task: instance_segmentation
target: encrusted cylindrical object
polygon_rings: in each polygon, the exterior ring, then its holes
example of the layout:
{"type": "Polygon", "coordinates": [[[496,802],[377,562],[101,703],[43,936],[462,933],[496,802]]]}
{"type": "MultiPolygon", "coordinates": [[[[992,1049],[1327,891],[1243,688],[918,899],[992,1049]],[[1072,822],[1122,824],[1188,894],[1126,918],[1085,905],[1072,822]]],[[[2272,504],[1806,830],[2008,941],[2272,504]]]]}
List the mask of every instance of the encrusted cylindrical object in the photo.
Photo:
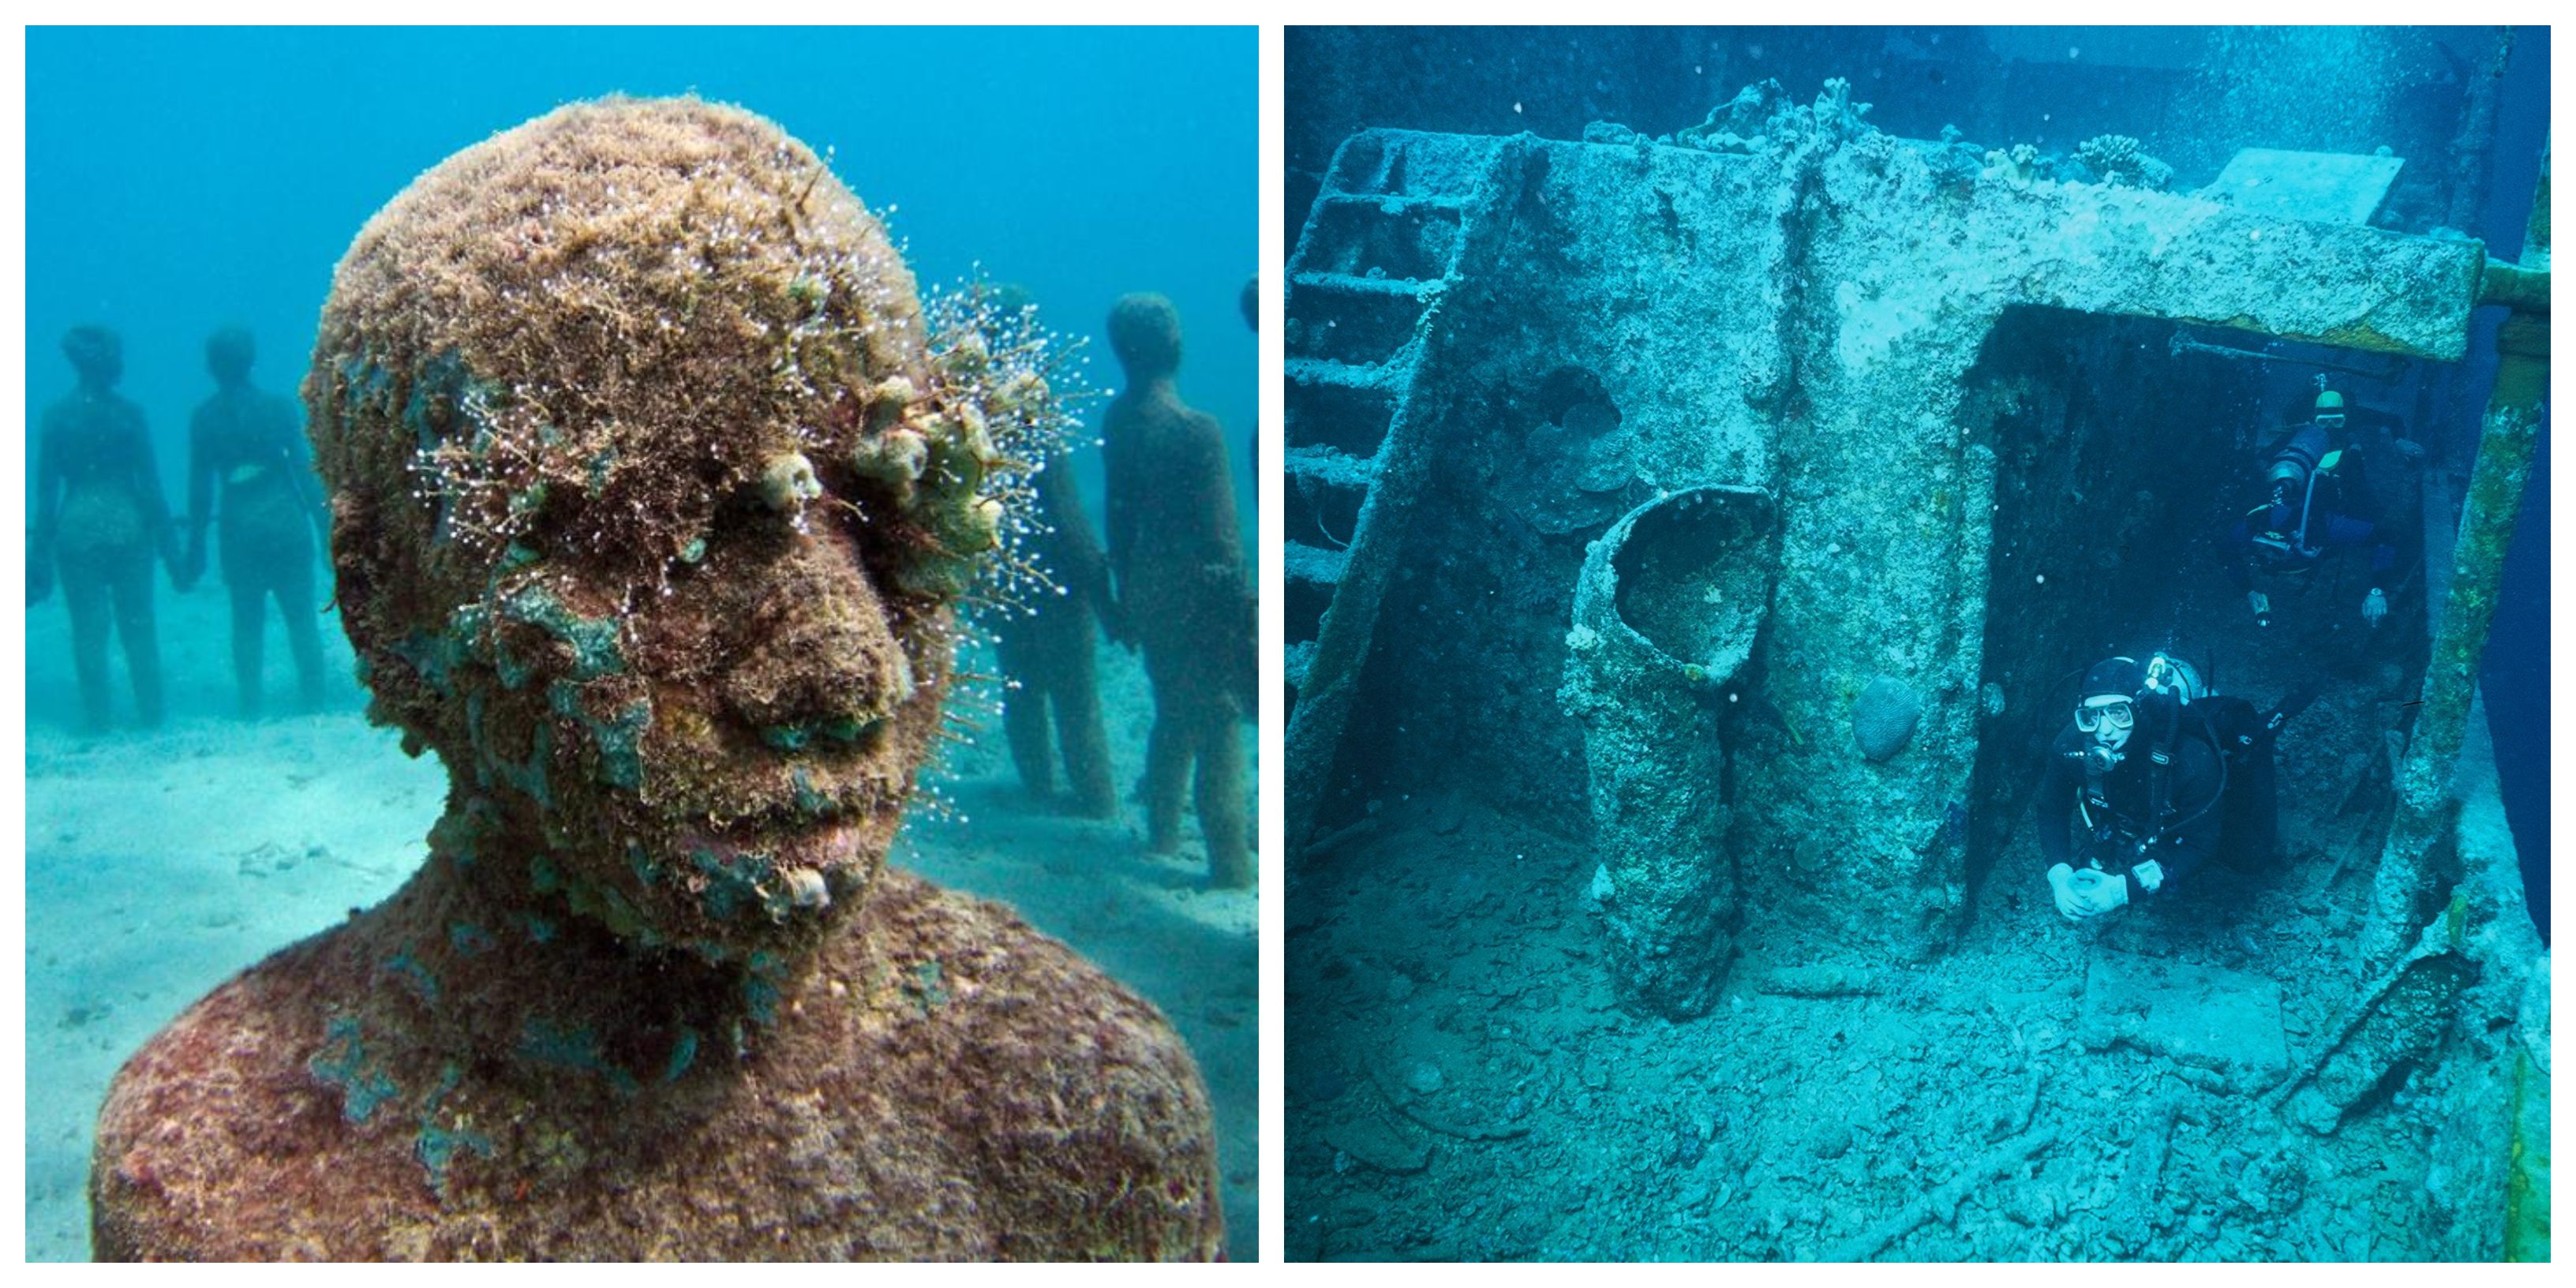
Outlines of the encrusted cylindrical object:
{"type": "Polygon", "coordinates": [[[1723,982],[1735,919],[1735,873],[1723,847],[1729,812],[1721,799],[1720,714],[1727,684],[1748,656],[1767,611],[1774,574],[1772,505],[1766,493],[1734,487],[1700,487],[1662,497],[1629,513],[1590,546],[1575,593],[1562,704],[1584,727],[1597,867],[1591,889],[1603,915],[1614,979],[1629,1006],[1675,1018],[1700,1014],[1723,982]]]}

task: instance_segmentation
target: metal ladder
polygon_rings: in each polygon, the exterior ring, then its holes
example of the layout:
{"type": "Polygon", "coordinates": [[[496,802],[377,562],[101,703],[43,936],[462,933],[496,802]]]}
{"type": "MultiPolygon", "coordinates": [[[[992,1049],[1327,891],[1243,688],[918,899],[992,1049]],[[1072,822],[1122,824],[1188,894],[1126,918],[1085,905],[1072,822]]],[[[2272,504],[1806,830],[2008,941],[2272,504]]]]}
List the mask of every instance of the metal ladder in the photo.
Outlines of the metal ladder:
{"type": "Polygon", "coordinates": [[[1397,565],[1410,509],[1428,471],[1428,443],[1439,419],[1428,395],[1443,347],[1442,311],[1474,246],[1488,245],[1526,145],[1516,141],[1374,129],[1350,136],[1337,151],[1287,266],[1284,469],[1286,476],[1286,678],[1294,693],[1286,737],[1287,833],[1292,855],[1302,844],[1330,776],[1389,577],[1397,565]]]}

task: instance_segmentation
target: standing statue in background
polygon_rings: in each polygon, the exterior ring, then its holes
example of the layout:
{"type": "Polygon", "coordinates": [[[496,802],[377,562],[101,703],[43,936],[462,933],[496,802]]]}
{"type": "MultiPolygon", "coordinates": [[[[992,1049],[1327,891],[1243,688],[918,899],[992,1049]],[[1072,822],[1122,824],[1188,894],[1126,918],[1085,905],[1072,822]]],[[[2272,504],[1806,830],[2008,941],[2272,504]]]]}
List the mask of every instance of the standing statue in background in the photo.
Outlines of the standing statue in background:
{"type": "Polygon", "coordinates": [[[1117,301],[1107,321],[1111,345],[1126,372],[1126,386],[1111,403],[1104,423],[1107,549],[1121,607],[1144,655],[1156,707],[1145,780],[1151,849],[1160,854],[1178,850],[1183,793],[1193,785],[1213,883],[1224,888],[1248,887],[1254,879],[1244,799],[1244,754],[1236,724],[1255,685],[1246,665],[1252,654],[1246,634],[1248,588],[1225,449],[1216,420],[1183,404],[1174,383],[1181,356],[1180,323],[1170,300],[1156,294],[1130,294],[1117,301]]]}
{"type": "Polygon", "coordinates": [[[308,451],[293,402],[252,387],[247,376],[255,355],[253,336],[244,328],[228,327],[208,338],[205,358],[219,390],[196,409],[190,433],[188,549],[174,580],[181,591],[189,590],[204,573],[209,519],[219,527],[223,578],[230,593],[233,660],[242,717],[255,719],[261,708],[265,614],[268,598],[276,598],[296,667],[302,704],[308,712],[320,705],[322,670],[314,592],[313,535],[327,539],[328,512],[311,477],[308,451]],[[210,503],[219,503],[220,519],[210,514],[210,503]]]}
{"type": "Polygon", "coordinates": [[[444,762],[452,786],[423,865],[392,898],[249,969],[188,1009],[119,1071],[101,1111],[90,1182],[94,1248],[104,1259],[959,1259],[1212,1258],[1223,1246],[1211,1109],[1190,1054],[1156,1009],[1002,907],[947,892],[886,862],[940,729],[959,633],[953,609],[1008,530],[1009,454],[1051,442],[1064,418],[1041,377],[917,300],[913,276],[881,226],[812,151],[760,116],[691,99],[573,103],[461,152],[416,179],[365,226],[336,270],[304,389],[317,463],[331,494],[339,609],[380,721],[444,762]]]}
{"type": "Polygon", "coordinates": [[[78,388],[45,412],[40,429],[34,528],[30,536],[30,600],[41,597],[58,571],[72,625],[74,660],[88,729],[103,732],[111,718],[107,654],[111,615],[125,652],[141,725],[158,725],[165,714],[153,601],[152,564],[156,551],[175,577],[178,570],[178,547],[142,409],[113,390],[122,373],[121,341],[103,326],[77,326],[66,333],[61,346],[80,378],[78,388]]]}
{"type": "Polygon", "coordinates": [[[1113,641],[1126,638],[1101,545],[1083,509],[1068,453],[1058,453],[1047,460],[1035,478],[1036,524],[1029,549],[1062,593],[1039,593],[1024,610],[1004,613],[994,623],[998,658],[1009,685],[1003,697],[1003,718],[1012,756],[1024,786],[1041,800],[1052,797],[1054,789],[1049,733],[1050,708],[1072,811],[1086,818],[1115,818],[1117,808],[1098,686],[1093,618],[1113,641]]]}
{"type": "MultiPolygon", "coordinates": [[[[1049,715],[1053,715],[1054,743],[1060,745],[1070,809],[1080,817],[1115,818],[1117,808],[1098,687],[1093,618],[1113,641],[1125,638],[1100,541],[1083,507],[1068,451],[1057,451],[1044,461],[1034,480],[1034,521],[1025,528],[1023,550],[1052,584],[990,616],[998,661],[1006,681],[1002,702],[1003,721],[1014,764],[1026,789],[1043,802],[1053,799],[1055,755],[1050,746],[1049,715]]],[[[1014,335],[1035,328],[1035,307],[1024,287],[1005,283],[993,289],[985,315],[986,341],[997,351],[1008,351],[1014,335]]]]}

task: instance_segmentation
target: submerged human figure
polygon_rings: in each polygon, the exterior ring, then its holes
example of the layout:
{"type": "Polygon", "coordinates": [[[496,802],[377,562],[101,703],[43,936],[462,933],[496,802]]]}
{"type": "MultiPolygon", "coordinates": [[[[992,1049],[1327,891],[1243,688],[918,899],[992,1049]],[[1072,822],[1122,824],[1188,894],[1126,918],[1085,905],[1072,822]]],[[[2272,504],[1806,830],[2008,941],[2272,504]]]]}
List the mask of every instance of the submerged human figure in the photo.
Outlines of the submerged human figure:
{"type": "Polygon", "coordinates": [[[164,713],[152,580],[156,552],[175,577],[179,549],[141,407],[114,391],[122,373],[121,342],[113,330],[88,324],[67,331],[61,346],[79,377],[78,388],[44,412],[40,431],[34,528],[30,537],[30,567],[57,572],[72,625],[74,662],[87,726],[94,733],[108,728],[112,714],[108,668],[110,626],[123,645],[140,724],[158,725],[164,713]]]}
{"type": "Polygon", "coordinates": [[[247,377],[255,355],[253,336],[246,329],[228,326],[207,340],[207,366],[219,389],[196,409],[191,427],[188,545],[176,582],[182,592],[192,587],[206,567],[206,540],[210,519],[219,530],[223,578],[230,594],[233,660],[241,715],[250,719],[260,714],[266,603],[275,598],[297,670],[302,705],[308,711],[319,706],[323,677],[314,594],[313,537],[327,538],[328,509],[320,504],[310,470],[309,451],[292,401],[254,388],[247,377]]]}
{"type": "MultiPolygon", "coordinates": [[[[1056,746],[1061,748],[1068,808],[1079,816],[1104,819],[1116,816],[1117,808],[1098,687],[1094,619],[1113,640],[1124,638],[1101,543],[1083,507],[1067,450],[1050,453],[1033,479],[1032,521],[1024,530],[1024,549],[1051,584],[987,617],[1006,684],[1001,700],[1004,728],[1016,770],[1030,794],[1044,803],[1055,800],[1056,746]]],[[[1007,283],[992,289],[981,311],[981,328],[993,350],[1008,352],[1038,329],[1034,305],[1024,287],[1007,283]]]]}
{"type": "Polygon", "coordinates": [[[1126,373],[1126,386],[1111,402],[1104,422],[1107,552],[1122,611],[1143,653],[1156,707],[1145,778],[1150,848],[1161,854],[1179,849],[1182,799],[1193,787],[1213,884],[1228,888],[1248,886],[1254,878],[1243,800],[1244,757],[1237,725],[1252,685],[1244,674],[1247,585],[1225,448],[1215,419],[1182,403],[1175,386],[1182,345],[1177,312],[1160,294],[1130,294],[1117,301],[1107,321],[1111,345],[1126,373]]]}
{"type": "Polygon", "coordinates": [[[2314,700],[2314,689],[2301,689],[2265,715],[2244,698],[2206,693],[2192,667],[2158,652],[2144,666],[2128,656],[2104,659],[2087,669],[2071,725],[2056,737],[2035,803],[2035,833],[2058,912],[2072,922],[2102,916],[2148,896],[2169,897],[2214,856],[2249,871],[2272,862],[2277,801],[2271,748],[2285,723],[2314,700]]]}
{"type": "Polygon", "coordinates": [[[694,99],[576,103],[466,150],[419,178],[369,223],[338,267],[306,388],[317,462],[331,494],[341,617],[374,695],[370,713],[446,763],[452,788],[423,866],[392,899],[253,967],[189,1009],[120,1071],[102,1111],[91,1179],[95,1250],[106,1258],[698,1259],[1212,1257],[1222,1245],[1209,1103],[1188,1052],[1155,1009],[1001,907],[948,893],[885,864],[915,779],[939,733],[957,633],[953,608],[1004,518],[981,487],[1001,452],[984,430],[1045,391],[926,331],[910,274],[880,226],[809,150],[760,117],[694,99]]]}
{"type": "MultiPolygon", "coordinates": [[[[2329,389],[2318,394],[2309,421],[2290,427],[2263,450],[2263,493],[2259,502],[2228,527],[2223,540],[2231,582],[2246,598],[2259,626],[2271,625],[2271,596],[2256,582],[2256,575],[2302,583],[2336,552],[2368,550],[2368,589],[2359,599],[2358,614],[2368,627],[2377,628],[2391,611],[2387,592],[2399,568],[2398,534],[2383,521],[2402,512],[2402,495],[2383,495],[2365,469],[2367,453],[2349,432],[2343,396],[2329,389]]],[[[2422,448],[2396,435],[2383,423],[2377,428],[2375,445],[2410,469],[2421,460],[2422,448]]]]}
{"type": "Polygon", "coordinates": [[[1081,503],[1068,452],[1047,459],[1035,480],[1036,526],[1031,550],[1062,592],[1036,594],[1025,610],[1002,615],[994,625],[999,664],[1011,684],[1003,696],[1004,725],[1014,762],[1024,787],[1042,800],[1052,797],[1055,789],[1048,720],[1052,712],[1055,745],[1060,747],[1069,807],[1084,818],[1112,818],[1117,810],[1098,686],[1093,621],[1114,641],[1126,638],[1102,548],[1081,503]]]}

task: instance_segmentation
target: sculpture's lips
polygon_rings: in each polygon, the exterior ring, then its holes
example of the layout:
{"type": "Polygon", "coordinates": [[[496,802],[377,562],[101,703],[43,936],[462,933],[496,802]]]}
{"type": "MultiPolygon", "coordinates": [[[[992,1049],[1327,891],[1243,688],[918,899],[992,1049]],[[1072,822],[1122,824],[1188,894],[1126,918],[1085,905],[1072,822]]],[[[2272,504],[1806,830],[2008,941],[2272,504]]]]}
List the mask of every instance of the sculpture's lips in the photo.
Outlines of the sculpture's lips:
{"type": "Polygon", "coordinates": [[[844,821],[790,830],[709,831],[697,828],[682,835],[685,846],[709,851],[728,864],[751,854],[764,855],[778,870],[804,868],[818,872],[856,866],[863,828],[857,821],[844,821]]]}

